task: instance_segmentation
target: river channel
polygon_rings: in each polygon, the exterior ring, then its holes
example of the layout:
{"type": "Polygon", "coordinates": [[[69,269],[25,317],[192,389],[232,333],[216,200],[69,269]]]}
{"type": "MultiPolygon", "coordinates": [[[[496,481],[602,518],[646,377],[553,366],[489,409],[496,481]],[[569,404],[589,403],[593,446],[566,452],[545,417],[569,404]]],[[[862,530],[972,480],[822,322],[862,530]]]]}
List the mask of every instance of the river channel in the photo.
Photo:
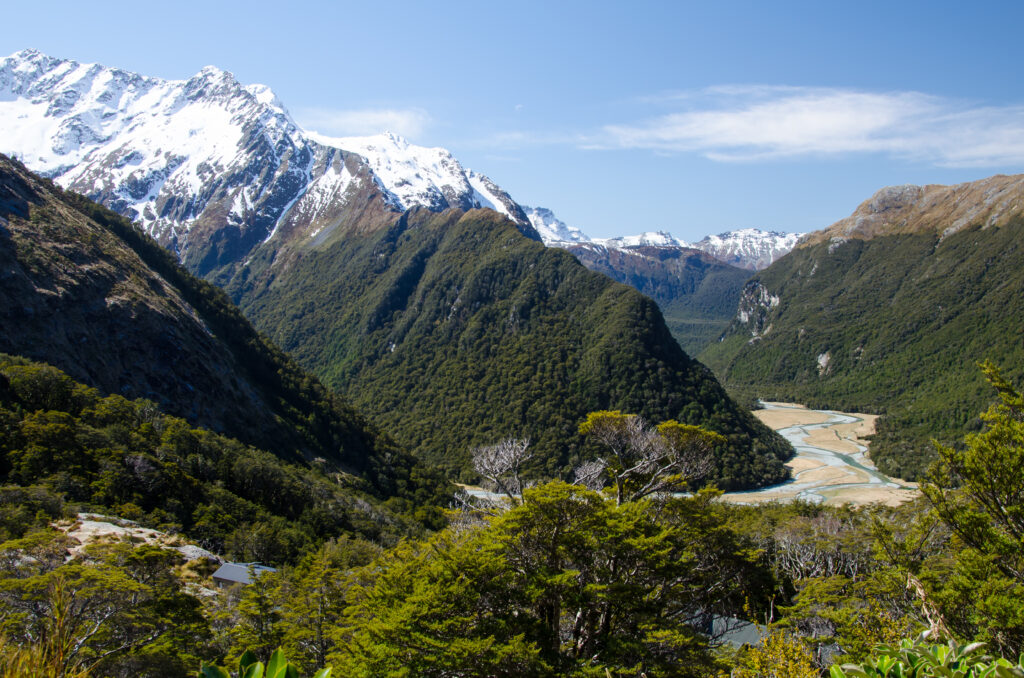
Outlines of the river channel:
{"type": "Polygon", "coordinates": [[[791,469],[792,479],[781,484],[754,491],[726,493],[724,500],[741,503],[800,500],[830,504],[862,504],[880,502],[893,505],[909,501],[917,496],[916,485],[887,477],[878,471],[868,457],[869,446],[861,437],[874,432],[874,417],[826,410],[811,410],[795,404],[762,402],[763,409],[753,413],[793,445],[797,455],[786,465],[791,469]]]}

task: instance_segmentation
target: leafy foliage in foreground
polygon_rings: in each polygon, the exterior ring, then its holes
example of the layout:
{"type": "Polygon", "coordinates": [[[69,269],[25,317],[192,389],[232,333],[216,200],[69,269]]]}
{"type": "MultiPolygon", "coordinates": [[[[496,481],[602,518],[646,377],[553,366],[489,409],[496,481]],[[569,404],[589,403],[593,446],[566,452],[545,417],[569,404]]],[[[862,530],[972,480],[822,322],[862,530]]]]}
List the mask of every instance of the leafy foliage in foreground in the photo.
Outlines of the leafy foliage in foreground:
{"type": "MultiPolygon", "coordinates": [[[[53,518],[63,513],[66,502],[142,522],[151,526],[188,535],[207,548],[242,560],[278,563],[295,559],[299,554],[329,538],[348,533],[389,540],[415,527],[413,521],[395,517],[419,509],[419,518],[428,520],[441,498],[430,478],[417,478],[415,465],[398,488],[402,495],[391,499],[387,507],[371,497],[373,486],[365,481],[284,462],[271,454],[187,424],[184,420],[161,414],[151,402],[106,395],[74,381],[55,368],[0,355],[0,482],[19,486],[0,489],[0,524],[15,538],[30,528],[39,514],[53,518]],[[35,515],[26,514],[35,505],[35,515]]],[[[436,507],[433,520],[441,518],[436,507]]]]}
{"type": "MultiPolygon", "coordinates": [[[[279,649],[273,653],[265,666],[250,652],[245,652],[239,660],[237,678],[300,678],[297,669],[287,661],[283,652],[279,649]]],[[[209,664],[203,663],[197,678],[231,678],[230,674],[222,668],[209,664]]],[[[331,668],[324,668],[314,673],[311,678],[330,678],[331,668]]]]}
{"type": "Polygon", "coordinates": [[[235,279],[228,288],[250,319],[329,385],[348,395],[382,427],[427,460],[467,481],[476,480],[468,462],[470,449],[507,437],[528,437],[535,453],[530,470],[534,476],[560,477],[583,457],[577,424],[588,412],[607,409],[635,412],[652,421],[676,420],[702,426],[726,436],[712,477],[723,490],[779,482],[788,475],[782,463],[793,453],[787,443],[730,400],[708,370],[685,354],[673,340],[655,303],[629,288],[585,269],[566,252],[550,249],[523,236],[512,222],[487,210],[435,213],[413,209],[388,227],[367,233],[348,232],[330,243],[289,255],[292,259],[235,279]]]}
{"type": "Polygon", "coordinates": [[[713,492],[685,499],[615,503],[592,491],[558,482],[524,491],[523,502],[481,528],[442,533],[424,544],[404,544],[356,574],[337,647],[330,660],[340,673],[353,676],[536,675],[604,676],[607,669],[615,675],[705,676],[714,664],[705,634],[714,616],[741,613],[745,601],[759,610],[772,583],[755,552],[726,526],[713,492]]]}
{"type": "Polygon", "coordinates": [[[975,623],[985,625],[985,639],[1001,652],[1024,652],[1024,493],[1024,394],[1007,381],[993,364],[988,363],[983,367],[986,377],[999,394],[999,402],[982,415],[986,429],[982,432],[968,435],[962,448],[938,446],[940,461],[932,470],[922,489],[938,515],[965,546],[957,564],[957,577],[974,583],[973,591],[963,584],[962,595],[970,601],[975,623]]]}
{"type": "MultiPolygon", "coordinates": [[[[1018,676],[1021,664],[978,658],[962,641],[981,641],[995,654],[1014,658],[1024,651],[1018,526],[1021,510],[1024,396],[993,368],[988,369],[1002,402],[986,414],[987,431],[969,438],[963,449],[942,451],[945,467],[926,488],[928,499],[900,507],[835,508],[801,503],[752,507],[721,504],[710,490],[688,497],[616,502],[614,489],[599,493],[558,482],[525,490],[520,503],[489,517],[464,512],[443,532],[386,550],[361,539],[337,538],[310,549],[293,565],[260,576],[251,586],[196,594],[194,566],[182,567],[177,553],[128,543],[96,544],[69,558],[70,538],[52,530],[31,530],[67,510],[47,478],[37,487],[5,488],[0,497],[28,501],[37,511],[0,510],[7,534],[25,534],[0,545],[0,636],[24,666],[60,666],[69,676],[88,668],[96,677],[133,678],[193,675],[200,658],[234,665],[247,649],[267,667],[275,648],[283,648],[298,670],[310,673],[329,664],[345,676],[555,675],[601,677],[611,675],[729,675],[754,678],[809,677],[837,663],[855,664],[845,675],[951,675],[1018,676]],[[733,650],[714,646],[727,638],[713,623],[718,619],[760,621],[767,643],[733,650]],[[938,648],[897,648],[900,640],[925,628],[955,643],[938,648]]],[[[89,399],[90,394],[51,386],[24,391],[48,397],[89,399]]]]}
{"type": "Polygon", "coordinates": [[[0,544],[0,630],[8,646],[15,645],[22,649],[3,657],[39,673],[21,674],[54,676],[107,675],[182,675],[190,663],[195,666],[209,636],[199,601],[185,592],[173,568],[182,559],[176,553],[151,546],[137,546],[126,543],[93,545],[75,557],[68,557],[69,539],[55,531],[37,531],[25,537],[0,544]]]}
{"type": "Polygon", "coordinates": [[[943,238],[940,232],[850,240],[840,245],[827,242],[796,249],[754,277],[745,290],[754,295],[759,288],[778,298],[778,306],[749,311],[747,323],[736,322],[724,340],[707,348],[700,356],[731,391],[742,397],[800,401],[810,406],[884,414],[872,442],[872,458],[884,473],[910,479],[921,478],[936,456],[931,438],[950,445],[969,431],[982,428],[977,414],[988,405],[989,394],[974,361],[989,360],[1006,367],[1009,377],[1024,377],[1024,345],[1021,341],[1024,314],[1024,222],[1020,218],[1001,228],[967,228],[943,238]],[[827,367],[821,368],[817,360],[828,353],[827,367]],[[751,331],[757,331],[761,338],[752,341],[751,331]]]}
{"type": "Polygon", "coordinates": [[[984,643],[962,645],[952,640],[945,644],[928,644],[922,636],[915,641],[905,640],[895,647],[878,647],[869,660],[859,665],[851,664],[830,667],[830,678],[1024,678],[1024,657],[1015,664],[1004,658],[995,659],[983,653],[984,643]]]}
{"type": "Polygon", "coordinates": [[[833,670],[833,675],[876,676],[1019,675],[1011,662],[982,658],[978,645],[961,646],[962,641],[982,642],[995,656],[1016,657],[1024,652],[1024,575],[1021,568],[1024,471],[1024,396],[991,365],[985,365],[985,374],[1001,400],[984,415],[986,431],[969,436],[961,448],[939,447],[940,461],[922,487],[926,499],[899,508],[869,507],[857,511],[801,505],[741,508],[732,516],[739,531],[753,537],[766,550],[780,582],[779,619],[773,625],[805,643],[822,670],[836,660],[858,666],[833,670]],[[933,641],[944,640],[947,644],[932,647],[900,640],[917,634],[927,628],[933,641]]]}

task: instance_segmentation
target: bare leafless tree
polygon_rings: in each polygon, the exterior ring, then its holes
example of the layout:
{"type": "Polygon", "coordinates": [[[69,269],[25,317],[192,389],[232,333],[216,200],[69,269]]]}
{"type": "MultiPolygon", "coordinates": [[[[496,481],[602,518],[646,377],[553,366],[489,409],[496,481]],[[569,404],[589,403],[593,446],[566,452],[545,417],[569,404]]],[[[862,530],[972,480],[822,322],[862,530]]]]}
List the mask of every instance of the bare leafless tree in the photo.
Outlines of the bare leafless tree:
{"type": "Polygon", "coordinates": [[[606,482],[605,471],[607,464],[602,458],[585,462],[574,469],[574,484],[582,486],[595,491],[599,491],[605,487],[606,482]]]}
{"type": "Polygon", "coordinates": [[[533,457],[533,453],[529,450],[530,440],[507,438],[494,445],[478,447],[472,451],[473,469],[488,483],[495,492],[504,495],[513,504],[520,503],[525,485],[520,473],[524,463],[533,457]]]}
{"type": "Polygon", "coordinates": [[[699,427],[668,421],[656,427],[650,426],[641,416],[603,411],[590,414],[579,430],[606,450],[607,455],[584,463],[575,469],[575,482],[591,489],[601,489],[610,484],[614,487],[617,504],[634,501],[650,495],[682,491],[688,484],[706,477],[713,467],[713,448],[726,440],[723,436],[699,427]]]}

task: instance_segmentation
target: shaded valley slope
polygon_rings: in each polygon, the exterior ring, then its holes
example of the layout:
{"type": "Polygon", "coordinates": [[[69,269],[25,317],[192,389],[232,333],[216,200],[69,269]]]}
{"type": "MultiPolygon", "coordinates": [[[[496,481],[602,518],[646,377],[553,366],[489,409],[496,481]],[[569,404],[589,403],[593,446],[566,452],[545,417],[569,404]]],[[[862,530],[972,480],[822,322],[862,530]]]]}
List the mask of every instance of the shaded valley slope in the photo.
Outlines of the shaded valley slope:
{"type": "Polygon", "coordinates": [[[566,243],[558,246],[572,254],[589,269],[606,275],[620,282],[631,286],[656,301],[673,336],[688,354],[695,355],[724,332],[733,318],[744,284],[752,275],[751,271],[727,264],[706,253],[692,248],[648,245],[611,247],[592,243],[566,243]]]}
{"type": "Polygon", "coordinates": [[[379,494],[390,495],[414,473],[415,461],[372,427],[359,413],[256,332],[222,291],[184,271],[170,254],[121,216],[35,176],[18,163],[0,155],[0,351],[50,363],[101,392],[153,400],[163,411],[294,461],[323,460],[327,467],[368,479],[379,494]]]}

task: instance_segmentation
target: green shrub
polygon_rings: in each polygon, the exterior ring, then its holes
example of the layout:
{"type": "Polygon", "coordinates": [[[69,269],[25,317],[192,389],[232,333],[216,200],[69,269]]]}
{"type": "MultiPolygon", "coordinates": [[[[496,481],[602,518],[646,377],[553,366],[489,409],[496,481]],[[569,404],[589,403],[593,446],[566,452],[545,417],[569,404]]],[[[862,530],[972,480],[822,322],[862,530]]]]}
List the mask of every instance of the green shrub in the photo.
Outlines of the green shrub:
{"type": "MultiPolygon", "coordinates": [[[[237,678],[300,678],[297,669],[287,661],[281,649],[276,649],[265,666],[250,652],[244,653],[239,660],[237,678]]],[[[203,662],[197,678],[231,678],[231,674],[225,669],[203,662]]],[[[311,678],[329,678],[331,671],[330,667],[321,669],[314,674],[311,678]]]]}
{"type": "Polygon", "coordinates": [[[974,643],[963,645],[951,640],[946,644],[926,644],[927,632],[914,641],[903,640],[898,647],[880,646],[869,660],[861,664],[851,664],[830,667],[830,678],[928,678],[932,677],[965,678],[1007,678],[1024,676],[1024,656],[1015,665],[1003,658],[995,659],[983,653],[984,643],[974,643]]]}

